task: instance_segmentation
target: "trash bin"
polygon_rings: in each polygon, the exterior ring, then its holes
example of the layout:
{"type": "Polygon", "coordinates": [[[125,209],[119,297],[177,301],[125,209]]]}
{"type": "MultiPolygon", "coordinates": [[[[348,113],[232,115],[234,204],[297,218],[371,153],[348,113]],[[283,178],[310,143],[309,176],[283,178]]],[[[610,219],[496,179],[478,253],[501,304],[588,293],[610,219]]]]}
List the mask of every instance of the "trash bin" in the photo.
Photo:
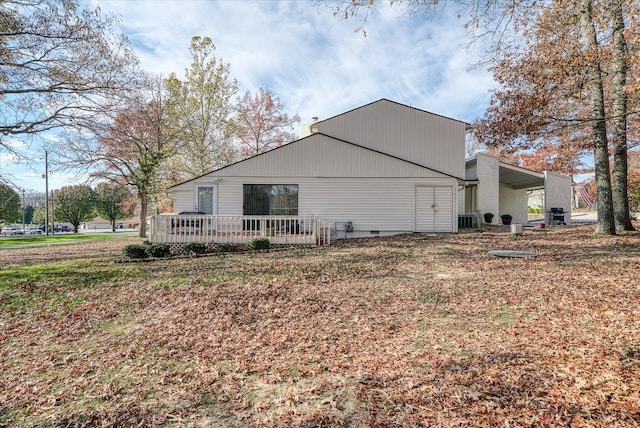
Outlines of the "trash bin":
{"type": "Polygon", "coordinates": [[[522,233],[522,224],[514,223],[513,222],[510,226],[511,234],[516,235],[521,235],[522,233]]]}

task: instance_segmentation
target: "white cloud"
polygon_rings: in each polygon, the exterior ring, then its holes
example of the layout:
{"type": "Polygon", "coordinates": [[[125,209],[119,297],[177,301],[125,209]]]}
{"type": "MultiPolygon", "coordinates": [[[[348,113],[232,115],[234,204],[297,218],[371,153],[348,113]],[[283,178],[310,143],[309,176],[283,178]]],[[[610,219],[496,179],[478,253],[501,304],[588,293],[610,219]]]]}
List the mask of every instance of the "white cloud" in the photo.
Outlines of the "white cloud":
{"type": "Polygon", "coordinates": [[[431,19],[404,16],[402,9],[380,2],[366,23],[367,37],[353,31],[360,23],[357,17],[344,21],[327,7],[316,8],[311,1],[225,1],[219,2],[187,1],[141,1],[93,0],[104,12],[122,15],[122,31],[129,36],[147,71],[168,75],[171,71],[182,77],[191,60],[188,48],[192,35],[210,36],[217,48],[214,55],[231,65],[231,74],[239,80],[242,92],[263,87],[273,90],[291,113],[299,113],[304,121],[314,116],[327,117],[381,98],[387,98],[437,113],[469,121],[480,115],[488,100],[487,88],[493,83],[486,72],[466,70],[476,59],[464,51],[462,22],[443,14],[431,19]]]}

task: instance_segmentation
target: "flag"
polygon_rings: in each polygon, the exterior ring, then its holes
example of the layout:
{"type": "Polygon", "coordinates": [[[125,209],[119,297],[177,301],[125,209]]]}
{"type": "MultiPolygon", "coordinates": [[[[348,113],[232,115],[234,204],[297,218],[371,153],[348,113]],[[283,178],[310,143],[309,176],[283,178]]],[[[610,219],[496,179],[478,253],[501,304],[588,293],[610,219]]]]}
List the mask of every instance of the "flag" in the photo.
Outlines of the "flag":
{"type": "Polygon", "coordinates": [[[582,186],[580,188],[580,195],[583,200],[589,209],[592,209],[594,206],[593,200],[591,198],[588,192],[589,188],[589,182],[587,182],[582,186]]]}

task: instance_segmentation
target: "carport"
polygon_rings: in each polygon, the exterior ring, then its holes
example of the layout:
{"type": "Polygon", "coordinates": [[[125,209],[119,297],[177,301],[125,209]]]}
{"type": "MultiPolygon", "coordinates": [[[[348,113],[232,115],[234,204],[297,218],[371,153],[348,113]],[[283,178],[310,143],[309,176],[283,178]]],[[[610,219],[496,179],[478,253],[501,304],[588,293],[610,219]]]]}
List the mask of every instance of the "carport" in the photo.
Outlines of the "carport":
{"type": "Polygon", "coordinates": [[[571,202],[571,181],[569,177],[564,175],[546,171],[541,173],[503,162],[494,157],[480,153],[466,161],[465,180],[469,183],[465,188],[464,205],[466,213],[477,213],[481,215],[489,212],[494,214],[492,224],[501,224],[500,216],[504,214],[510,214],[513,218],[512,222],[524,224],[528,223],[528,199],[529,191],[541,189],[544,191],[545,222],[550,225],[550,208],[562,208],[567,224],[570,220],[571,202]]]}

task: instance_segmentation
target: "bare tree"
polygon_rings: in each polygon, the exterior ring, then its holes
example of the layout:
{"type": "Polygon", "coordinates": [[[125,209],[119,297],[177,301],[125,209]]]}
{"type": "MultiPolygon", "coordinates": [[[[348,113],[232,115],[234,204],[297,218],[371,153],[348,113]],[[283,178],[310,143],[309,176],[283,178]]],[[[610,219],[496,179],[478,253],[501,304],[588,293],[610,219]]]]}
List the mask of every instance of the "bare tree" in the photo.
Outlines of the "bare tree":
{"type": "Polygon", "coordinates": [[[299,115],[289,116],[286,112],[284,106],[273,92],[260,88],[258,93],[252,96],[248,90],[235,108],[234,124],[235,132],[240,144],[240,152],[243,157],[252,156],[275,148],[294,140],[297,136],[292,131],[292,126],[300,121],[299,115]]]}
{"type": "MultiPolygon", "coordinates": [[[[99,9],[82,9],[75,0],[3,0],[0,9],[0,111],[0,134],[7,136],[28,136],[75,125],[77,121],[101,111],[119,91],[128,87],[124,71],[136,66],[137,62],[129,47],[127,40],[116,35],[113,29],[114,19],[101,17],[99,9]]],[[[21,155],[0,139],[0,151],[11,151],[16,157],[21,155]]]]}

